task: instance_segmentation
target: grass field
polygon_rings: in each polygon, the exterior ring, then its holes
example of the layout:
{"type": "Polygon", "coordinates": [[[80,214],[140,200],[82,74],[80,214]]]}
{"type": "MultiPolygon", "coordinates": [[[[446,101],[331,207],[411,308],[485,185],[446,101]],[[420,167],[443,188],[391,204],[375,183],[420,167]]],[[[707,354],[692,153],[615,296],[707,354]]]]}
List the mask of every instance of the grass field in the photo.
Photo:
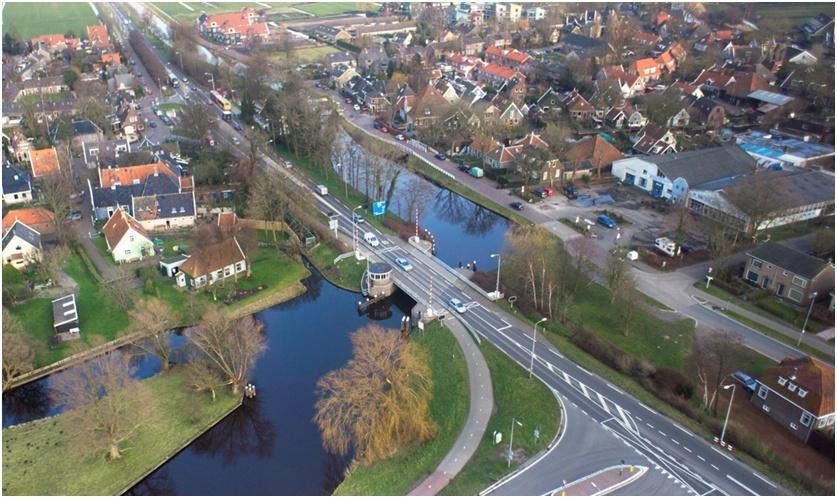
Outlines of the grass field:
{"type": "Polygon", "coordinates": [[[455,441],[464,425],[469,406],[469,394],[467,370],[462,351],[449,331],[436,320],[422,332],[416,331],[411,339],[428,351],[434,384],[430,412],[438,430],[436,437],[430,442],[405,448],[392,458],[377,463],[369,467],[355,469],[335,491],[334,495],[405,495],[436,468],[455,441]]]}
{"type": "Polygon", "coordinates": [[[370,5],[356,2],[322,2],[320,3],[302,3],[291,5],[295,8],[309,13],[315,16],[332,16],[355,11],[362,11],[370,5]]]}
{"type": "Polygon", "coordinates": [[[270,56],[270,60],[274,63],[282,67],[287,68],[291,67],[295,65],[317,62],[323,60],[327,55],[339,52],[339,50],[330,46],[323,46],[319,47],[313,47],[303,48],[295,51],[294,59],[289,61],[286,57],[284,53],[275,53],[270,56]]]}
{"type": "Polygon", "coordinates": [[[240,401],[230,396],[227,390],[220,391],[216,402],[211,402],[208,395],[202,395],[196,422],[189,421],[195,410],[185,410],[184,406],[192,406],[190,398],[197,395],[182,386],[186,376],[179,370],[175,369],[143,381],[152,391],[155,404],[155,412],[152,420],[144,425],[126,447],[131,446],[117,462],[104,462],[98,458],[82,460],[66,442],[60,416],[41,420],[28,424],[3,430],[3,476],[2,490],[4,495],[114,495],[119,493],[236,407],[240,401]]]}
{"type": "Polygon", "coordinates": [[[319,269],[323,276],[334,284],[342,288],[356,292],[360,292],[360,280],[365,269],[365,263],[357,261],[353,256],[342,260],[335,265],[333,261],[339,254],[337,250],[332,246],[326,243],[322,243],[308,254],[308,256],[313,265],[319,269]]]}
{"type": "Polygon", "coordinates": [[[150,4],[160,14],[163,19],[168,21],[172,18],[178,21],[193,21],[204,12],[208,14],[225,13],[238,11],[244,7],[248,6],[258,10],[264,10],[266,14],[290,13],[295,12],[289,5],[269,2],[191,2],[156,2],[150,4]]]}
{"type": "Polygon", "coordinates": [[[88,3],[74,2],[16,3],[6,2],[3,8],[3,34],[10,33],[23,39],[27,39],[44,34],[64,34],[71,31],[78,37],[86,37],[86,26],[100,24],[88,3]]]}
{"type": "Polygon", "coordinates": [[[537,379],[530,379],[526,371],[489,343],[483,342],[481,348],[490,369],[493,388],[495,408],[481,443],[473,457],[464,468],[441,493],[445,495],[475,495],[497,480],[506,475],[550,443],[556,435],[560,422],[560,408],[555,398],[547,387],[537,379]],[[514,448],[515,457],[510,470],[507,465],[508,433],[513,416],[524,424],[515,431],[514,448]],[[495,445],[492,439],[494,431],[503,432],[503,444],[495,445]],[[540,434],[537,440],[534,435],[534,428],[539,428],[540,434]]]}

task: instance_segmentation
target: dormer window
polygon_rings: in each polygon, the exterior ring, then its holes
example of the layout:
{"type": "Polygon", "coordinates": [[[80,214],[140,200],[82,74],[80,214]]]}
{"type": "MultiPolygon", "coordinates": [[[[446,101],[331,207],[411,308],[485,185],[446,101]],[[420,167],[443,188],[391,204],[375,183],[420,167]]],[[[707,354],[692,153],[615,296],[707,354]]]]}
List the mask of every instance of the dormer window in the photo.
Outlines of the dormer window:
{"type": "Polygon", "coordinates": [[[799,388],[797,392],[800,398],[804,398],[808,393],[808,391],[804,389],[800,388],[799,388]]]}
{"type": "Polygon", "coordinates": [[[787,386],[789,391],[792,392],[796,391],[797,387],[798,387],[796,384],[792,383],[788,383],[788,385],[787,386]]]}
{"type": "Polygon", "coordinates": [[[781,376],[779,376],[778,379],[778,384],[781,386],[785,386],[787,382],[787,379],[781,376]]]}

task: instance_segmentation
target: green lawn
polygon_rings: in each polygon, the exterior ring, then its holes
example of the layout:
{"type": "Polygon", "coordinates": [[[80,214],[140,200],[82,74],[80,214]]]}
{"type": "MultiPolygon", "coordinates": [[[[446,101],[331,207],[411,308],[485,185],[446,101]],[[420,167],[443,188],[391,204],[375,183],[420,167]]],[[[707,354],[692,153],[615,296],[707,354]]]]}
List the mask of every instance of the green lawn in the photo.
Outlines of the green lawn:
{"type": "Polygon", "coordinates": [[[795,347],[808,354],[829,362],[834,358],[802,342],[798,347],[795,340],[782,333],[765,326],[731,310],[724,310],[723,313],[733,319],[762,333],[787,344],[795,347]]]}
{"type": "Polygon", "coordinates": [[[60,103],[71,99],[72,97],[69,92],[56,92],[41,96],[37,94],[27,95],[18,99],[19,103],[24,106],[28,106],[40,104],[43,99],[44,104],[51,103],[60,103]]]}
{"type": "Polygon", "coordinates": [[[106,240],[104,236],[99,236],[91,238],[92,243],[96,248],[99,253],[107,262],[116,264],[115,263],[111,254],[108,249],[106,240]]]}
{"type": "MultiPolygon", "coordinates": [[[[126,312],[119,309],[90,273],[78,254],[72,252],[64,268],[67,274],[73,278],[78,284],[77,306],[82,339],[88,343],[94,336],[106,341],[114,340],[120,331],[126,328],[129,322],[129,318],[126,312]]],[[[67,356],[70,352],[70,347],[66,344],[50,349],[49,342],[53,335],[53,323],[50,299],[31,299],[23,304],[10,308],[10,312],[21,319],[33,342],[36,353],[36,368],[55,362],[67,356]]]]}
{"type": "Polygon", "coordinates": [[[189,420],[194,412],[183,408],[192,405],[190,398],[197,395],[183,387],[185,376],[180,370],[175,369],[168,373],[161,374],[144,381],[152,391],[155,402],[155,413],[153,419],[141,428],[120,461],[107,463],[97,458],[81,460],[66,443],[60,421],[61,416],[44,419],[28,424],[3,430],[3,477],[2,490],[5,495],[113,495],[121,493],[156,466],[239,405],[239,399],[231,397],[226,390],[220,392],[217,401],[211,402],[208,395],[201,395],[199,418],[195,423],[189,420]]]}
{"type": "Polygon", "coordinates": [[[430,413],[438,429],[436,437],[428,443],[407,447],[391,458],[377,463],[370,467],[356,469],[340,484],[334,495],[405,495],[435,469],[450,449],[463,428],[469,407],[469,392],[467,370],[462,351],[450,331],[437,321],[426,328],[424,332],[415,331],[412,339],[428,350],[433,380],[433,398],[430,405],[430,413]]]}
{"type": "Polygon", "coordinates": [[[351,2],[323,2],[319,3],[302,3],[291,5],[295,8],[309,13],[315,16],[332,16],[357,11],[362,11],[363,9],[361,3],[351,2]]]}
{"type": "MultiPolygon", "coordinates": [[[[230,12],[235,12],[246,6],[252,7],[258,10],[264,10],[268,14],[273,14],[294,12],[287,4],[283,4],[271,2],[265,2],[264,4],[257,2],[212,2],[210,6],[202,2],[188,2],[188,5],[194,10],[190,10],[179,2],[156,2],[151,4],[158,12],[162,12],[172,17],[181,22],[192,22],[204,12],[210,14],[230,12]],[[269,9],[265,7],[265,4],[270,5],[269,9]]],[[[165,20],[171,20],[165,15],[160,16],[165,20]]]]}
{"type": "Polygon", "coordinates": [[[495,410],[490,420],[482,442],[474,455],[457,477],[441,493],[445,495],[475,495],[516,468],[520,464],[548,445],[556,435],[560,422],[560,408],[555,398],[548,388],[537,379],[527,377],[529,373],[487,342],[483,342],[481,348],[490,369],[494,395],[495,410]],[[514,445],[515,459],[510,470],[507,465],[508,438],[512,416],[524,424],[515,430],[514,445]],[[496,446],[493,441],[494,430],[503,433],[503,442],[496,446]],[[537,440],[534,435],[534,428],[539,428],[540,435],[537,440]]]}
{"type": "Polygon", "coordinates": [[[331,46],[322,46],[318,47],[311,47],[299,49],[294,52],[294,60],[288,61],[284,53],[275,53],[270,56],[271,61],[283,67],[288,68],[300,64],[318,62],[324,59],[327,55],[341,51],[331,46]]]}
{"type": "Polygon", "coordinates": [[[360,292],[360,280],[366,267],[364,262],[357,261],[353,256],[342,260],[335,265],[333,261],[339,255],[337,250],[331,245],[326,243],[322,243],[309,252],[308,256],[313,265],[322,273],[324,277],[334,284],[342,288],[356,292],[360,292]]]}
{"type": "Polygon", "coordinates": [[[87,37],[87,26],[100,24],[89,4],[81,2],[46,2],[42,3],[6,2],[3,8],[3,34],[10,33],[27,40],[38,35],[49,34],[64,34],[71,31],[78,37],[87,37]]]}

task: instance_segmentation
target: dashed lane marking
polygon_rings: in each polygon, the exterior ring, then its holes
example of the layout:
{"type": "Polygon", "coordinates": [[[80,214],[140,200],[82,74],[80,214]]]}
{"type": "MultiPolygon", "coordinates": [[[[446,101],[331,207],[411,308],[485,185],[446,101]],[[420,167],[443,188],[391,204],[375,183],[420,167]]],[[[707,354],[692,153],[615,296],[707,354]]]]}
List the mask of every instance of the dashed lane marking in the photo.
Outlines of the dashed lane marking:
{"type": "Polygon", "coordinates": [[[679,446],[680,444],[678,441],[673,438],[670,438],[672,442],[673,442],[677,445],[679,446]]]}
{"type": "Polygon", "coordinates": [[[659,432],[662,436],[667,437],[667,434],[660,430],[658,430],[658,434],[659,432]]]}
{"type": "Polygon", "coordinates": [[[697,458],[702,461],[704,462],[706,461],[705,458],[699,455],[698,454],[697,458]]]}
{"type": "Polygon", "coordinates": [[[777,488],[777,486],[769,481],[767,479],[760,475],[755,472],[752,472],[754,476],[761,480],[769,485],[774,488],[777,488]]]}
{"type": "Polygon", "coordinates": [[[757,493],[742,483],[731,476],[727,474],[726,477],[731,481],[739,486],[748,492],[755,496],[758,495],[757,493]]]}
{"type": "Polygon", "coordinates": [[[712,449],[717,453],[725,458],[730,461],[734,461],[733,458],[725,454],[719,450],[713,447],[712,449]]]}
{"type": "Polygon", "coordinates": [[[713,464],[710,464],[712,468],[713,467],[716,470],[720,470],[719,467],[713,464]]]}

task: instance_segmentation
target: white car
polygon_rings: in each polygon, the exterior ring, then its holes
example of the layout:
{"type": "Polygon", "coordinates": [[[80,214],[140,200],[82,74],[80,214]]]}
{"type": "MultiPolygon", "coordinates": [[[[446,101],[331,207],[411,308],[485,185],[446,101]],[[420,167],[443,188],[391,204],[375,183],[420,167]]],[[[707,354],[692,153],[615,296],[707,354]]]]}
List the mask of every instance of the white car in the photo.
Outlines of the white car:
{"type": "Polygon", "coordinates": [[[236,137],[232,137],[232,141],[234,145],[238,145],[240,144],[240,140],[236,137]]]}
{"type": "Polygon", "coordinates": [[[459,299],[455,298],[451,298],[448,303],[453,308],[459,313],[462,314],[466,312],[466,308],[465,306],[459,299]]]}
{"type": "Polygon", "coordinates": [[[399,266],[405,271],[412,271],[413,268],[410,262],[405,258],[400,257],[395,259],[395,263],[399,266]]]}
{"type": "Polygon", "coordinates": [[[360,107],[358,104],[355,104],[353,107],[354,110],[356,111],[360,111],[361,108],[360,107]]]}
{"type": "Polygon", "coordinates": [[[396,137],[397,140],[401,141],[405,141],[405,138],[403,134],[398,134],[396,137]]]}
{"type": "Polygon", "coordinates": [[[372,246],[377,248],[380,244],[379,240],[377,238],[374,234],[370,232],[366,232],[364,235],[364,240],[372,246]]]}

